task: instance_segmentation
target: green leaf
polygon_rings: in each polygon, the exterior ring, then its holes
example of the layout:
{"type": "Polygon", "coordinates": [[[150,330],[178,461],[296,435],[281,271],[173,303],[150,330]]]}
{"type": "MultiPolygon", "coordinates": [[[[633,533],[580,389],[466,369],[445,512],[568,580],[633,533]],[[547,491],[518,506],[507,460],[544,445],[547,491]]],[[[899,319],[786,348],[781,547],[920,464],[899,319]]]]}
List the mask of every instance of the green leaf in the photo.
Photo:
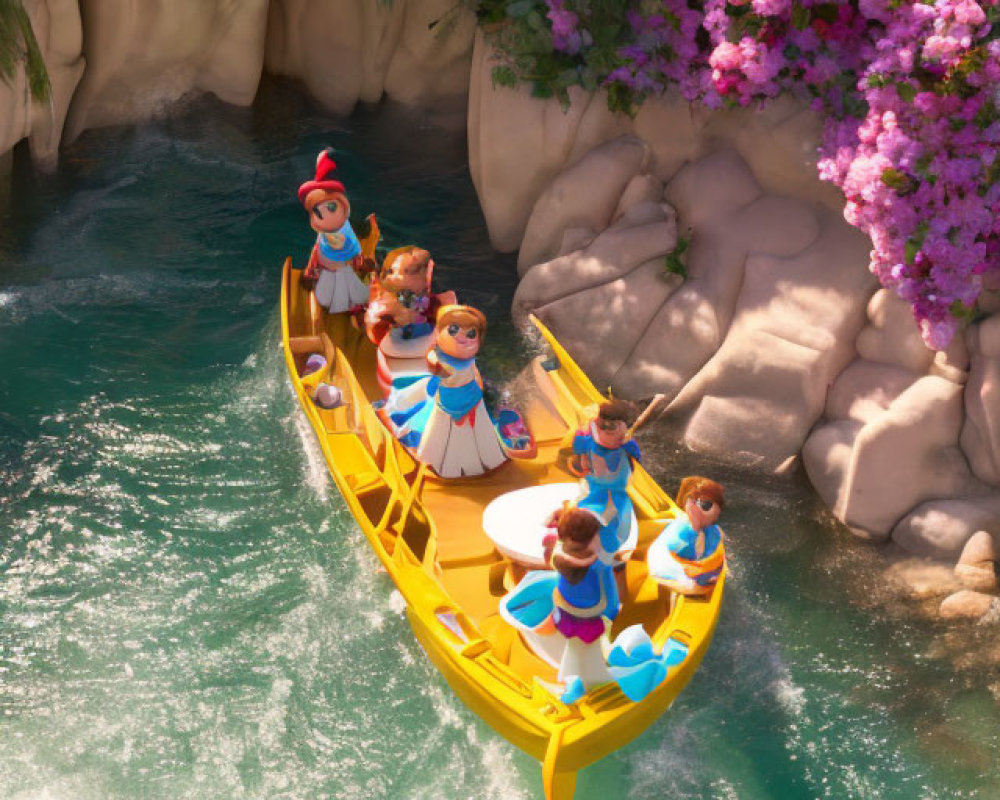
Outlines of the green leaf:
{"type": "Polygon", "coordinates": [[[969,322],[973,321],[976,316],[976,311],[975,304],[971,305],[967,305],[956,299],[949,307],[950,313],[956,318],[963,321],[969,322]]]}
{"type": "Polygon", "coordinates": [[[509,3],[506,7],[506,15],[514,19],[521,19],[534,9],[534,3],[530,0],[519,0],[509,3]]]}
{"type": "Polygon", "coordinates": [[[808,9],[796,2],[793,5],[791,18],[792,24],[797,30],[803,30],[809,26],[810,22],[810,14],[808,9]]]}
{"type": "Polygon", "coordinates": [[[916,256],[920,249],[921,245],[912,238],[907,240],[905,247],[905,261],[909,264],[914,264],[916,256]]]}
{"type": "Polygon", "coordinates": [[[898,95],[903,102],[908,104],[912,103],[916,96],[917,92],[916,88],[908,83],[897,83],[895,87],[898,95]]]}
{"type": "Polygon", "coordinates": [[[687,269],[684,263],[674,252],[665,256],[665,268],[667,273],[679,275],[682,279],[687,279],[687,269]]]}
{"type": "Polygon", "coordinates": [[[910,187],[911,183],[910,177],[905,173],[895,168],[890,167],[884,170],[881,176],[882,182],[887,186],[898,192],[904,191],[910,187]]]}
{"type": "Polygon", "coordinates": [[[517,86],[518,81],[517,76],[513,69],[507,66],[495,66],[491,72],[491,76],[493,87],[501,86],[509,88],[513,88],[517,86]]]}
{"type": "Polygon", "coordinates": [[[20,66],[24,68],[30,92],[34,100],[42,103],[51,97],[51,86],[43,57],[28,16],[20,0],[0,0],[0,78],[9,83],[16,75],[20,66]]]}
{"type": "Polygon", "coordinates": [[[545,99],[552,97],[554,93],[553,89],[545,83],[533,80],[531,96],[538,98],[545,99]]]}

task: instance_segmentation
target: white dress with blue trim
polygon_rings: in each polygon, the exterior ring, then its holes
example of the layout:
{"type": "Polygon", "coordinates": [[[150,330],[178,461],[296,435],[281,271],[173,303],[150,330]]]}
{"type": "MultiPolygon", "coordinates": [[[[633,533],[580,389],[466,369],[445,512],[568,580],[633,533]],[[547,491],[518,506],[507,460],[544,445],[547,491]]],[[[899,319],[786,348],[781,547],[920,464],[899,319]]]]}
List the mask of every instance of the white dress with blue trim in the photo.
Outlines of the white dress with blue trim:
{"type": "Polygon", "coordinates": [[[476,379],[475,358],[460,359],[449,356],[437,349],[438,360],[453,371],[448,377],[428,376],[395,380],[384,408],[385,413],[392,424],[394,434],[406,445],[415,451],[418,459],[429,466],[441,477],[452,478],[482,474],[501,465],[507,460],[500,443],[498,434],[484,405],[482,390],[476,379]]]}
{"type": "Polygon", "coordinates": [[[360,243],[349,222],[345,222],[343,226],[335,232],[321,233],[317,236],[318,260],[323,267],[320,271],[315,288],[316,300],[331,313],[341,313],[368,302],[369,296],[368,287],[359,279],[350,262],[361,252],[360,243]]]}

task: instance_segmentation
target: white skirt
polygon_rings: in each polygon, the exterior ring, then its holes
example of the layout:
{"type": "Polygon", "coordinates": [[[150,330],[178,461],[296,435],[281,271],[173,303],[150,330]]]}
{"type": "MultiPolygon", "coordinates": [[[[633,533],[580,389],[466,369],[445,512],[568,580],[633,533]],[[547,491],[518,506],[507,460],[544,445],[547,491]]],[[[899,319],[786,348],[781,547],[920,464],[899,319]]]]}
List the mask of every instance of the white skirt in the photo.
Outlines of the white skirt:
{"type": "Polygon", "coordinates": [[[419,460],[427,464],[441,477],[450,478],[479,475],[504,463],[506,459],[497,433],[481,399],[475,410],[475,424],[466,419],[461,426],[435,402],[423,434],[417,453],[419,460]]]}
{"type": "Polygon", "coordinates": [[[315,288],[315,295],[320,305],[326,308],[332,313],[343,313],[355,306],[367,303],[369,296],[369,289],[358,277],[354,270],[348,263],[336,270],[321,269],[315,288]]]}

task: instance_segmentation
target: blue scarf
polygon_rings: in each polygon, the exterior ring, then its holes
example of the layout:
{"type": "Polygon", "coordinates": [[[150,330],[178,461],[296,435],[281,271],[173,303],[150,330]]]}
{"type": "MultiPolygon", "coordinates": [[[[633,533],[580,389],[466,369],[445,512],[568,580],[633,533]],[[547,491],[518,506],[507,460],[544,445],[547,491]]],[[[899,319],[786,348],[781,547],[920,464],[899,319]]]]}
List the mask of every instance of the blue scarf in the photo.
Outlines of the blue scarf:
{"type": "MultiPolygon", "coordinates": [[[[437,403],[452,419],[459,420],[475,408],[483,397],[482,390],[477,381],[473,379],[461,386],[455,387],[442,386],[440,378],[434,376],[428,384],[428,395],[437,395],[437,403]]],[[[434,348],[439,360],[444,364],[452,368],[457,372],[467,368],[475,363],[475,358],[462,359],[451,356],[443,352],[438,348],[434,348]]]]}

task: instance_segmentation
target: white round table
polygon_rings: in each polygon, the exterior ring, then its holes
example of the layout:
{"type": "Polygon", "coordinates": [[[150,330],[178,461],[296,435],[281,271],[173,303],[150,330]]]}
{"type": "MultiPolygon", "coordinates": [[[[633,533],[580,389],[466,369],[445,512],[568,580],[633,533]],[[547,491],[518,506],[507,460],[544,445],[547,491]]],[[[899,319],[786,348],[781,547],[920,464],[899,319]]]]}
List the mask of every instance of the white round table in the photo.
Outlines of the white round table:
{"type": "MultiPolygon", "coordinates": [[[[580,495],[581,491],[579,482],[543,484],[513,491],[499,496],[485,507],[482,520],[483,529],[500,553],[514,562],[529,568],[546,568],[542,539],[551,530],[544,525],[548,517],[566,501],[574,502],[580,495]]],[[[638,541],[638,523],[632,511],[629,536],[618,552],[623,553],[634,550],[638,541]]]]}

